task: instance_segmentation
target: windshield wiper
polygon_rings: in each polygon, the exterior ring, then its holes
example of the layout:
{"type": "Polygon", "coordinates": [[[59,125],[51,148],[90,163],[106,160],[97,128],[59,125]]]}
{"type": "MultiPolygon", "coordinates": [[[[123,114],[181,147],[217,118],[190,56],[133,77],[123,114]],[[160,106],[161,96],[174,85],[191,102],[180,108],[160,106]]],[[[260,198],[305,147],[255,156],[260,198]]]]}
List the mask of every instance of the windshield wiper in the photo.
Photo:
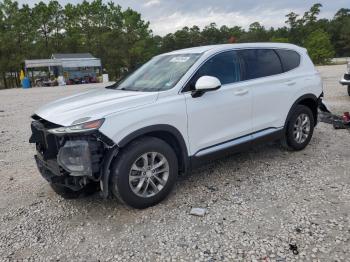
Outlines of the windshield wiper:
{"type": "Polygon", "coordinates": [[[116,87],[116,83],[105,87],[107,89],[115,89],[116,87]]]}
{"type": "Polygon", "coordinates": [[[104,87],[107,89],[112,89],[126,91],[131,91],[129,89],[125,87],[121,88],[118,88],[117,83],[111,85],[109,86],[104,87]]]}

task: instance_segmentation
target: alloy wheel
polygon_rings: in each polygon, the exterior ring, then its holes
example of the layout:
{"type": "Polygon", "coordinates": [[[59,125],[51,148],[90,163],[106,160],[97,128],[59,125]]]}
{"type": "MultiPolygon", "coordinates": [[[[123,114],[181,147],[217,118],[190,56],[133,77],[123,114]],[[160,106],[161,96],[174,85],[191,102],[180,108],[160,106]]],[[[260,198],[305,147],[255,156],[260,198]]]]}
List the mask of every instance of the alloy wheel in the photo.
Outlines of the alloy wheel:
{"type": "Polygon", "coordinates": [[[130,187],[135,194],[140,197],[146,198],[154,196],[158,194],[165,186],[168,180],[169,176],[169,165],[168,161],[161,153],[157,152],[148,152],[141,155],[132,165],[129,174],[129,183],[130,187]]]}
{"type": "Polygon", "coordinates": [[[310,129],[311,125],[310,117],[306,114],[300,114],[297,118],[294,125],[293,131],[293,135],[294,139],[298,144],[302,144],[303,143],[308,139],[310,133],[311,127],[310,129]]]}

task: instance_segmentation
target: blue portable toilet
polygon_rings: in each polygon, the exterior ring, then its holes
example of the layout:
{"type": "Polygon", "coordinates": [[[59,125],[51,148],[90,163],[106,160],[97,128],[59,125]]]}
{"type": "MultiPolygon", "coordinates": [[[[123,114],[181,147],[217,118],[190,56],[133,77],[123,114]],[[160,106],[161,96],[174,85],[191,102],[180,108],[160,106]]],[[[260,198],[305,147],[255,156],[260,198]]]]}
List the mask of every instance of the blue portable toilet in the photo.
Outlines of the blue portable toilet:
{"type": "Polygon", "coordinates": [[[30,85],[30,79],[28,77],[24,77],[22,81],[22,87],[25,89],[32,87],[30,85]]]}

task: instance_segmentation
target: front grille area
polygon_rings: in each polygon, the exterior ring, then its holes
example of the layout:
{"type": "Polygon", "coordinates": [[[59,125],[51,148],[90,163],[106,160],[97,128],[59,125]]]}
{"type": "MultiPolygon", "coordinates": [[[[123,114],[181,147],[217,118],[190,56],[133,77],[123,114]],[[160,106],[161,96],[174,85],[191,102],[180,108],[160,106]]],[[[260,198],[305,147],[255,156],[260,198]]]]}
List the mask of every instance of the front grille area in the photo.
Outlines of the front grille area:
{"type": "MultiPolygon", "coordinates": [[[[36,148],[38,152],[45,161],[49,159],[56,158],[59,148],[64,145],[63,144],[62,138],[60,138],[52,134],[50,134],[47,130],[49,129],[39,120],[37,120],[32,122],[31,126],[32,134],[29,141],[30,143],[34,143],[36,144],[36,148]]],[[[48,128],[52,128],[51,126],[48,128]]]]}

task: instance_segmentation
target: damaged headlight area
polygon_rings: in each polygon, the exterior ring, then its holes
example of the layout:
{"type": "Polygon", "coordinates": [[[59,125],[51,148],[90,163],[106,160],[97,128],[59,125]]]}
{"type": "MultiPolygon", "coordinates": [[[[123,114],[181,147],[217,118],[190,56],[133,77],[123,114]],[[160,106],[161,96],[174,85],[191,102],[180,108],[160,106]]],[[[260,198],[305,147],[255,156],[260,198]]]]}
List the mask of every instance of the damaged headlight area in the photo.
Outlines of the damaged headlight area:
{"type": "Polygon", "coordinates": [[[65,142],[64,146],[60,148],[57,158],[58,164],[64,168],[68,172],[69,172],[71,176],[93,176],[92,170],[91,153],[88,142],[83,140],[79,140],[71,141],[69,140],[65,142]]]}
{"type": "Polygon", "coordinates": [[[47,121],[35,115],[31,127],[33,132],[29,142],[35,144],[37,153],[35,157],[40,172],[45,179],[52,184],[67,187],[75,191],[80,190],[88,184],[94,182],[98,182],[101,177],[103,158],[109,148],[113,146],[113,142],[98,131],[98,127],[102,125],[103,120],[98,120],[84,123],[69,127],[61,127],[47,121]],[[83,130],[86,132],[79,132],[76,130],[83,130]],[[77,132],[70,132],[74,130],[77,132]]]}

